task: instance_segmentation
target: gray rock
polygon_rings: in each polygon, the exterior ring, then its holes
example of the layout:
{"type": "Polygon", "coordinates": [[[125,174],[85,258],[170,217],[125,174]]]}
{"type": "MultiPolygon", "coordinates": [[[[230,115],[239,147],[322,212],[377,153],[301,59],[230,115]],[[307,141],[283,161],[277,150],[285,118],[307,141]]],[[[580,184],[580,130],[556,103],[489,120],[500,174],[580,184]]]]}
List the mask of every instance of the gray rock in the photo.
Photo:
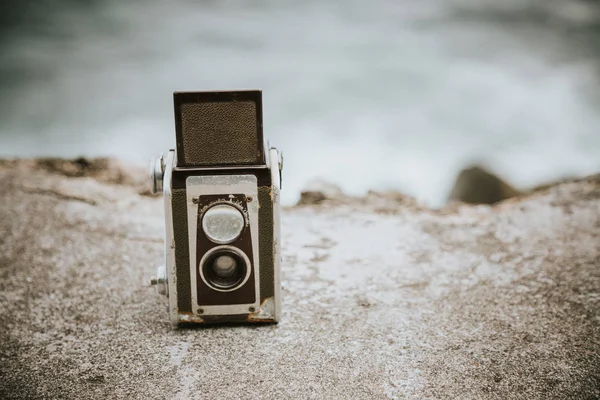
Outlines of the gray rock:
{"type": "Polygon", "coordinates": [[[524,194],[516,189],[499,177],[480,166],[472,166],[462,170],[459,174],[449,196],[449,200],[453,200],[473,204],[493,204],[512,197],[518,196],[524,194]]]}
{"type": "Polygon", "coordinates": [[[381,213],[380,194],[329,207],[302,206],[285,209],[282,217],[284,320],[276,326],[224,326],[174,331],[169,327],[164,300],[146,282],[163,259],[161,199],[139,196],[137,187],[97,180],[84,174],[73,178],[41,169],[35,161],[0,163],[0,354],[0,398],[103,398],[120,399],[175,398],[346,398],[593,399],[600,395],[600,183],[593,179],[561,184],[494,207],[461,205],[434,211],[398,198],[387,201],[381,213]]]}
{"type": "Polygon", "coordinates": [[[298,201],[297,205],[311,205],[320,204],[328,200],[339,203],[345,200],[346,196],[342,191],[340,187],[330,182],[322,180],[314,180],[305,186],[301,192],[299,201],[298,201]]]}

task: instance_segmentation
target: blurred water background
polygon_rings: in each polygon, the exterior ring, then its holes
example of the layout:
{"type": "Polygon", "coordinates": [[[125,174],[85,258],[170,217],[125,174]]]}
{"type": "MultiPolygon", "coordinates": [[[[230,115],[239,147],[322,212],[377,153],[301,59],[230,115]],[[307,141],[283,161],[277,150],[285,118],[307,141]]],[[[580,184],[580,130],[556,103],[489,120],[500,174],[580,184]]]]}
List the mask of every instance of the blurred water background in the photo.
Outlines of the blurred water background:
{"type": "Polygon", "coordinates": [[[302,186],[315,177],[333,180],[349,193],[359,194],[368,189],[397,189],[436,207],[443,204],[458,170],[472,162],[482,162],[517,186],[525,187],[558,178],[600,172],[600,5],[597,1],[543,0],[487,1],[483,0],[259,1],[167,1],[149,0],[59,1],[5,0],[0,7],[0,157],[58,156],[113,156],[142,165],[152,156],[174,146],[172,91],[181,90],[263,88],[265,134],[285,153],[284,202],[294,203],[302,186]]]}

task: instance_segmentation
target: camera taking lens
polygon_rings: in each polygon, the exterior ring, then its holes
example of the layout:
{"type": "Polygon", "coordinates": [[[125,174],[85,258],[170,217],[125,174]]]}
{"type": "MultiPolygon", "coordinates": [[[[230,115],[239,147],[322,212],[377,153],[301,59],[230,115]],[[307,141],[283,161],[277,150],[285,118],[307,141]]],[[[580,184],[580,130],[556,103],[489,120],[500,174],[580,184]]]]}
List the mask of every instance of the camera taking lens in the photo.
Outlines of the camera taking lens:
{"type": "Polygon", "coordinates": [[[234,290],[243,284],[247,275],[248,270],[246,262],[237,251],[227,248],[217,248],[206,258],[202,264],[202,274],[207,284],[217,290],[226,291],[234,290]]]}
{"type": "Polygon", "coordinates": [[[221,278],[229,278],[235,273],[237,266],[237,262],[232,256],[228,255],[221,255],[214,260],[212,264],[213,271],[221,278]]]}

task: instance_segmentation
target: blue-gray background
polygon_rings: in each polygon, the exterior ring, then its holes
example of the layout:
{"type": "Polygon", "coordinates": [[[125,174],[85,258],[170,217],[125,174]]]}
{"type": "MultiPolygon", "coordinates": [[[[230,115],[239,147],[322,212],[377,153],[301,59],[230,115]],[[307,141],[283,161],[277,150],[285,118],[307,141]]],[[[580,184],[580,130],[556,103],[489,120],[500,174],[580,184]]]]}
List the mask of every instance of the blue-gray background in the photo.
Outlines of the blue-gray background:
{"type": "Polygon", "coordinates": [[[368,189],[398,189],[437,207],[443,203],[458,170],[472,162],[482,162],[514,184],[525,187],[557,178],[600,171],[600,6],[597,1],[551,0],[489,1],[485,0],[261,1],[164,1],[152,0],[58,1],[6,0],[0,7],[0,157],[57,156],[113,156],[139,164],[174,145],[172,91],[179,90],[263,88],[265,131],[272,143],[285,150],[285,202],[294,202],[302,185],[316,177],[333,180],[349,193],[358,194],[368,189]]]}

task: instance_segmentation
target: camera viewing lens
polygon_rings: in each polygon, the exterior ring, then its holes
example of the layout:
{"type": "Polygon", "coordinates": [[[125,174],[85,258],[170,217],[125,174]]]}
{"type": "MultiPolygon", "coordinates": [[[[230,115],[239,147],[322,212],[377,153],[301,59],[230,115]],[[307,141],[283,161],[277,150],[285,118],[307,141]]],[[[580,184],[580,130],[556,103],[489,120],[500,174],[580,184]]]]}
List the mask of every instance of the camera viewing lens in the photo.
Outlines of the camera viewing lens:
{"type": "Polygon", "coordinates": [[[207,284],[217,290],[232,290],[243,283],[246,278],[248,267],[242,256],[235,251],[227,249],[217,249],[204,260],[202,266],[202,274],[207,284]]]}
{"type": "Polygon", "coordinates": [[[241,212],[235,206],[224,204],[217,204],[206,211],[202,219],[202,229],[209,239],[215,243],[224,244],[230,243],[239,237],[244,227],[245,220],[241,212]]]}

